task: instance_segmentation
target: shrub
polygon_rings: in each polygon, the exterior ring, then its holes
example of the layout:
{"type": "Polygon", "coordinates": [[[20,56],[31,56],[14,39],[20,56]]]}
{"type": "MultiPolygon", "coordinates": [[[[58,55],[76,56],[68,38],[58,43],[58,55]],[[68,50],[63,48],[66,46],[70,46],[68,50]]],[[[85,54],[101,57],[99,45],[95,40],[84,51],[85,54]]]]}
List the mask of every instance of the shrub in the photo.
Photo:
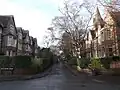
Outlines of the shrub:
{"type": "Polygon", "coordinates": [[[43,64],[43,69],[47,69],[49,67],[53,64],[52,60],[51,60],[48,58],[42,58],[43,62],[42,66],[43,64]]]}
{"type": "Polygon", "coordinates": [[[88,58],[83,58],[79,59],[80,61],[80,67],[83,68],[87,68],[90,63],[90,59],[88,58]]]}
{"type": "Polygon", "coordinates": [[[120,61],[120,57],[118,56],[113,56],[112,59],[114,61],[120,61]]]}
{"type": "Polygon", "coordinates": [[[110,63],[113,61],[112,57],[107,57],[105,58],[100,58],[100,60],[104,68],[109,69],[110,67],[110,63]]]}
{"type": "Polygon", "coordinates": [[[72,57],[68,60],[68,64],[73,65],[77,65],[77,58],[76,57],[72,57]]]}
{"type": "Polygon", "coordinates": [[[16,68],[29,68],[32,64],[32,58],[29,56],[15,56],[13,57],[14,63],[16,68]]]}
{"type": "Polygon", "coordinates": [[[42,71],[43,70],[42,66],[43,68],[42,63],[42,59],[38,58],[34,58],[33,60],[32,58],[32,63],[31,67],[36,73],[42,71]]]}
{"type": "Polygon", "coordinates": [[[96,69],[94,68],[101,69],[102,68],[102,64],[99,58],[92,58],[91,61],[91,68],[93,68],[96,69]]]}
{"type": "Polygon", "coordinates": [[[120,61],[120,57],[118,56],[112,56],[110,57],[100,58],[101,62],[106,69],[109,69],[110,67],[110,63],[111,65],[112,61],[120,61]]]}
{"type": "Polygon", "coordinates": [[[9,56],[0,56],[0,67],[7,67],[11,65],[12,61],[11,57],[10,59],[9,56]]]}

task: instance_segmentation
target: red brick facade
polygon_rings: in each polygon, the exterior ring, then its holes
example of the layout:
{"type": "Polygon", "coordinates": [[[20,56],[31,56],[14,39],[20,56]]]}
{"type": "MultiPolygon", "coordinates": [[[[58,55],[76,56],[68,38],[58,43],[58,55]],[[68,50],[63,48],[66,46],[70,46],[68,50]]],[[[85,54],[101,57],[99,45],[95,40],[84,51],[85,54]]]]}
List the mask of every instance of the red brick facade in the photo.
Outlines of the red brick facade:
{"type": "Polygon", "coordinates": [[[86,39],[86,57],[100,57],[115,56],[119,56],[120,54],[120,21],[119,23],[120,17],[120,12],[111,12],[107,11],[106,13],[107,17],[103,19],[101,16],[99,11],[97,7],[97,9],[95,15],[93,18],[93,26],[92,31],[91,29],[88,33],[90,34],[87,34],[88,39],[86,39]]]}

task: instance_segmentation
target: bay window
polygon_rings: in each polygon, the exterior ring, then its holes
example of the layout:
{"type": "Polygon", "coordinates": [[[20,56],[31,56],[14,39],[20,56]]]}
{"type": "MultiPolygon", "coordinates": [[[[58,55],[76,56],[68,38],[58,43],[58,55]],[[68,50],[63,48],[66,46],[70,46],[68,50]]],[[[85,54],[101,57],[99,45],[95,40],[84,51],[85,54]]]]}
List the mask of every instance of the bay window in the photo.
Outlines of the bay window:
{"type": "Polygon", "coordinates": [[[8,37],[7,46],[12,46],[13,38],[13,36],[8,36],[7,39],[8,37]]]}

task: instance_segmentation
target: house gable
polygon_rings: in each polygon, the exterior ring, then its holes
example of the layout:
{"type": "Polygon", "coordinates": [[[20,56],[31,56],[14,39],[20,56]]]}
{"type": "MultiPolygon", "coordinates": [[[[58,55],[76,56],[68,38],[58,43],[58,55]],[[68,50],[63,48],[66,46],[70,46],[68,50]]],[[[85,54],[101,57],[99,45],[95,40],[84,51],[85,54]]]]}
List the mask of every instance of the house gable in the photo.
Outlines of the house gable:
{"type": "Polygon", "coordinates": [[[114,26],[115,22],[114,17],[112,13],[113,12],[106,11],[106,15],[104,19],[105,23],[106,21],[107,27],[109,25],[110,26],[114,26]]]}
{"type": "Polygon", "coordinates": [[[9,16],[9,21],[7,26],[9,30],[9,33],[15,36],[16,36],[17,32],[16,25],[15,24],[14,17],[13,16],[9,16]]]}
{"type": "Polygon", "coordinates": [[[95,30],[98,30],[99,26],[102,28],[103,28],[105,23],[103,19],[100,14],[98,7],[97,6],[95,14],[93,18],[93,23],[95,30]]]}

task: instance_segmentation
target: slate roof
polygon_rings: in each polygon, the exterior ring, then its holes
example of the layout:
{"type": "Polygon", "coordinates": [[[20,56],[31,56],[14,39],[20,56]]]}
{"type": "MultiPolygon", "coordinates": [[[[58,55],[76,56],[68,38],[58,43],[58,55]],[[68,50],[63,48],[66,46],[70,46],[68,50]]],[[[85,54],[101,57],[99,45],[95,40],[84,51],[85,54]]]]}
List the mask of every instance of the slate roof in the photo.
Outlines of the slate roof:
{"type": "Polygon", "coordinates": [[[7,27],[8,23],[10,22],[14,25],[15,25],[14,20],[14,16],[12,15],[0,15],[0,23],[4,26],[2,27],[7,27]]]}
{"type": "Polygon", "coordinates": [[[33,41],[34,45],[37,44],[37,38],[33,38],[33,41]]]}
{"type": "Polygon", "coordinates": [[[97,8],[95,13],[95,17],[93,19],[93,23],[95,26],[99,24],[100,25],[103,27],[104,27],[105,23],[103,19],[100,14],[98,7],[97,8]]]}
{"type": "Polygon", "coordinates": [[[12,15],[0,15],[0,25],[4,28],[3,35],[13,35],[16,39],[17,33],[16,35],[17,32],[15,23],[14,18],[14,16],[12,15]],[[14,26],[14,30],[16,31],[12,32],[10,30],[10,25],[9,27],[10,24],[14,26]]]}
{"type": "Polygon", "coordinates": [[[27,30],[23,30],[23,39],[25,39],[28,34],[29,36],[29,31],[27,30]]]}
{"type": "Polygon", "coordinates": [[[33,38],[34,41],[37,42],[37,38],[33,38]]]}
{"type": "Polygon", "coordinates": [[[118,22],[120,25],[120,12],[109,12],[112,17],[114,21],[118,22]]]}
{"type": "Polygon", "coordinates": [[[33,37],[32,36],[28,36],[30,37],[30,45],[32,41],[32,45],[33,43],[33,37]]]}
{"type": "Polygon", "coordinates": [[[17,32],[23,33],[22,32],[22,28],[21,27],[17,27],[17,32]]]}

